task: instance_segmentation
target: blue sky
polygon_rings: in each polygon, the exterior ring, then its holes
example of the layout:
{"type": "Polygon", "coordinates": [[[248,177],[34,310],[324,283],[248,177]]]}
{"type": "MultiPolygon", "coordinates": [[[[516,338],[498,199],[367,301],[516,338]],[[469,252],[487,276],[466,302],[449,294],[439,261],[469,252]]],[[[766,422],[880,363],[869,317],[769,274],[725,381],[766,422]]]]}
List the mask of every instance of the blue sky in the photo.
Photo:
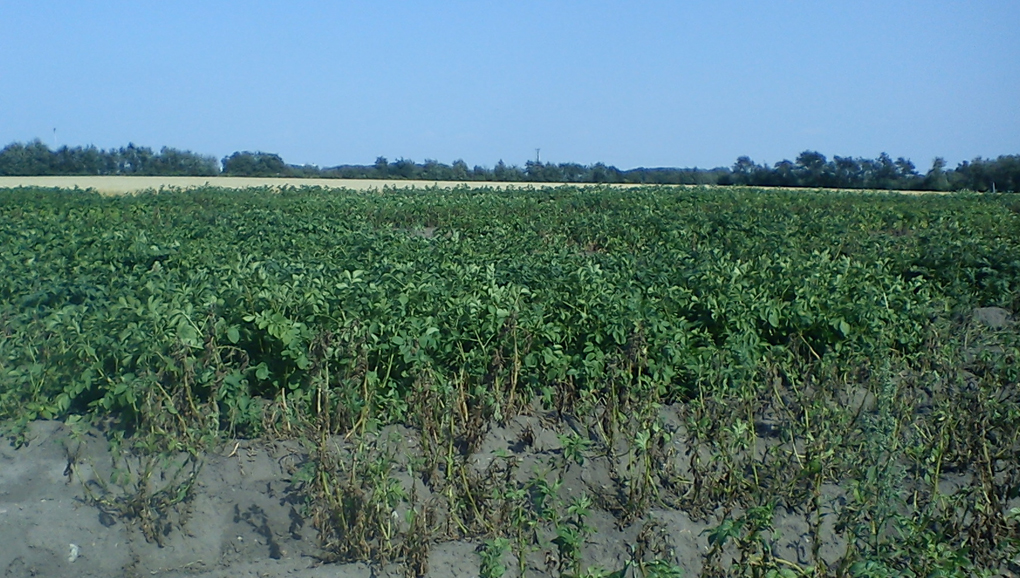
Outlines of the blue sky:
{"type": "Polygon", "coordinates": [[[973,157],[1020,153],[1020,5],[1017,0],[935,1],[600,1],[272,2],[32,1],[0,0],[0,145],[39,138],[50,145],[171,146],[220,157],[241,149],[275,152],[294,164],[369,164],[377,157],[468,161],[468,165],[523,164],[540,148],[543,161],[611,164],[625,169],[640,166],[730,166],[740,154],[770,164],[809,149],[828,155],[876,157],[880,152],[911,158],[923,172],[938,154],[954,164],[973,157]]]}

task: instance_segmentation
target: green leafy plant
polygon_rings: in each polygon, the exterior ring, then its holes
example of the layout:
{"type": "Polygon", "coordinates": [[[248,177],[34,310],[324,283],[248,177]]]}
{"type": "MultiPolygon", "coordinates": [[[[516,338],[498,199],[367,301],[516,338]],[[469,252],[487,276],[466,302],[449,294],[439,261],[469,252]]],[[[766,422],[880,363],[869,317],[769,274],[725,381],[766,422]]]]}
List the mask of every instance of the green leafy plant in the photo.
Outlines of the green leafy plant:
{"type": "Polygon", "coordinates": [[[592,443],[590,440],[583,438],[574,431],[565,435],[558,436],[563,449],[563,457],[566,462],[572,462],[582,466],[584,465],[585,455],[590,450],[592,443]]]}
{"type": "Polygon", "coordinates": [[[481,563],[479,573],[480,578],[500,578],[506,573],[506,568],[503,562],[503,558],[509,549],[509,541],[504,538],[497,538],[487,541],[483,544],[480,550],[481,563]]]}

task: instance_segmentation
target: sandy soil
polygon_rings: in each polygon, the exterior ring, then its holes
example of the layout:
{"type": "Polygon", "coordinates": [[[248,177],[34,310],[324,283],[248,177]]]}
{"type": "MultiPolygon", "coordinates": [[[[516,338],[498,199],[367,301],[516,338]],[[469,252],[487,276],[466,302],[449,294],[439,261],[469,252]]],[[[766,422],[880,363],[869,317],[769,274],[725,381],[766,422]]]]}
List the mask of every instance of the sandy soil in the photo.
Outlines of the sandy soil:
{"type": "Polygon", "coordinates": [[[367,566],[314,567],[314,531],[291,522],[294,507],[287,492],[287,483],[280,464],[292,451],[285,446],[243,448],[232,458],[207,454],[184,530],[168,532],[161,545],[148,542],[137,527],[88,503],[86,490],[99,493],[101,474],[74,465],[92,464],[99,470],[110,468],[110,458],[105,441],[91,434],[82,441],[73,439],[62,423],[38,421],[31,426],[28,445],[18,449],[4,443],[0,452],[0,569],[4,576],[243,576],[269,575],[303,577],[324,576],[369,577],[367,566]]]}
{"type": "MultiPolygon", "coordinates": [[[[306,517],[305,498],[294,476],[308,456],[297,442],[236,441],[202,456],[192,497],[176,507],[155,542],[145,539],[141,520],[122,517],[96,501],[117,493],[103,481],[111,479],[112,461],[106,440],[94,432],[74,434],[60,422],[41,421],[31,424],[26,446],[0,445],[0,575],[11,577],[46,576],[107,576],[214,577],[241,576],[341,577],[404,576],[398,565],[380,568],[361,564],[323,564],[316,530],[306,517]]],[[[585,543],[582,556],[586,567],[621,568],[630,555],[629,550],[653,533],[669,544],[672,559],[689,577],[698,575],[709,547],[705,530],[719,523],[714,518],[696,520],[681,510],[654,508],[643,517],[622,527],[611,513],[596,506],[586,521],[594,530],[585,543]]],[[[519,476],[533,475],[542,464],[561,459],[560,430],[569,428],[550,414],[517,416],[504,427],[491,426],[471,460],[480,472],[499,456],[514,454],[520,461],[519,476]]],[[[479,575],[479,543],[469,540],[431,543],[428,558],[429,577],[455,577],[479,575]]],[[[564,501],[583,492],[592,495],[614,491],[608,460],[601,458],[564,468],[560,493],[564,501]]],[[[802,514],[778,512],[774,524],[783,536],[775,554],[805,564],[810,546],[808,522],[802,514]]],[[[545,539],[547,546],[527,557],[528,576],[560,576],[559,571],[548,564],[556,549],[545,539]]],[[[410,456],[416,452],[413,431],[392,426],[379,435],[410,456]]],[[[846,546],[837,540],[824,546],[823,557],[835,562],[846,546]]],[[[518,576],[516,559],[507,559],[507,577],[518,576]]],[[[677,425],[677,409],[665,408],[663,418],[677,425]]],[[[682,435],[673,440],[677,450],[686,450],[682,435]]],[[[152,478],[158,487],[166,470],[162,470],[152,478]]],[[[838,491],[826,492],[834,500],[838,491]]]]}

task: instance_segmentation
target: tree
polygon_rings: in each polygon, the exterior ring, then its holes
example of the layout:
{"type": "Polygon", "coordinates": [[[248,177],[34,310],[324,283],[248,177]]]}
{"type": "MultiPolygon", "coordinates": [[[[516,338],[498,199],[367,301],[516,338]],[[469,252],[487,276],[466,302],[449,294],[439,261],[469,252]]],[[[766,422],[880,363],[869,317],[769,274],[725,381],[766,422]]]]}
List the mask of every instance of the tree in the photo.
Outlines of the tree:
{"type": "MultiPolygon", "coordinates": [[[[198,155],[190,151],[182,151],[168,147],[163,147],[160,153],[152,160],[153,172],[162,175],[185,176],[215,176],[219,171],[215,157],[198,155]]],[[[275,162],[273,167],[266,166],[264,170],[273,171],[289,172],[284,164],[282,170],[275,162]]],[[[284,161],[280,159],[278,165],[282,165],[284,161]]],[[[267,155],[278,159],[277,155],[267,155]]]]}
{"type": "Polygon", "coordinates": [[[899,172],[895,164],[892,159],[887,153],[882,152],[877,160],[870,161],[870,182],[866,182],[865,186],[869,188],[882,189],[894,189],[897,185],[899,172]]]}
{"type": "Polygon", "coordinates": [[[591,171],[591,180],[595,183],[618,183],[623,181],[621,172],[615,166],[607,166],[603,163],[599,162],[592,166],[591,171]]]}
{"type": "Polygon", "coordinates": [[[839,187],[848,188],[858,186],[861,180],[860,176],[861,168],[859,163],[854,158],[834,156],[833,161],[835,168],[835,185],[839,187]]]}
{"type": "Polygon", "coordinates": [[[289,168],[279,155],[271,153],[243,151],[234,153],[222,161],[224,174],[232,176],[264,177],[283,176],[288,176],[290,172],[289,168]]]}
{"type": "Polygon", "coordinates": [[[420,177],[427,180],[433,180],[437,181],[444,180],[449,180],[450,172],[449,167],[432,159],[426,159],[420,171],[420,177]]]}
{"type": "Polygon", "coordinates": [[[53,174],[53,168],[56,160],[53,152],[44,144],[40,140],[36,139],[27,144],[13,143],[4,148],[0,153],[0,175],[21,176],[44,175],[53,174]]]}
{"type": "Polygon", "coordinates": [[[374,166],[374,176],[378,179],[386,179],[389,175],[389,164],[387,158],[383,156],[379,156],[375,161],[374,166]]]}
{"type": "Polygon", "coordinates": [[[390,167],[390,175],[403,179],[415,179],[418,174],[419,168],[412,160],[400,158],[390,167]]]}
{"type": "Polygon", "coordinates": [[[949,182],[944,170],[947,162],[941,157],[936,157],[933,161],[931,169],[929,170],[924,179],[923,185],[926,190],[945,191],[949,190],[949,182]]]}
{"type": "Polygon", "coordinates": [[[902,179],[908,180],[918,176],[915,165],[910,160],[900,157],[894,162],[898,170],[898,176],[902,179]]]}
{"type": "Polygon", "coordinates": [[[559,166],[560,173],[562,176],[562,181],[571,183],[582,182],[585,180],[589,172],[587,168],[577,163],[561,163],[559,166]]]}
{"type": "Polygon", "coordinates": [[[826,187],[833,185],[826,157],[820,153],[813,151],[804,151],[797,157],[796,162],[798,169],[799,181],[801,185],[806,186],[826,187]]]}
{"type": "Polygon", "coordinates": [[[153,165],[152,161],[154,154],[152,150],[147,147],[136,147],[133,143],[129,143],[127,147],[123,147],[116,152],[117,159],[116,168],[116,172],[120,174],[139,174],[141,175],[150,174],[153,169],[153,165]]]}
{"type": "Polygon", "coordinates": [[[995,187],[989,187],[999,192],[1020,192],[1020,155],[1004,155],[999,157],[994,161],[989,161],[990,166],[989,175],[991,182],[995,187]]]}
{"type": "Polygon", "coordinates": [[[457,181],[467,181],[469,168],[465,161],[459,159],[454,161],[451,168],[451,179],[457,181]]]}
{"type": "Polygon", "coordinates": [[[797,186],[798,182],[797,169],[795,164],[788,160],[784,160],[774,164],[775,186],[781,186],[792,187],[797,186]]]}
{"type": "Polygon", "coordinates": [[[742,185],[747,185],[751,184],[755,173],[759,167],[747,156],[739,156],[733,166],[732,171],[732,176],[733,184],[742,185]]]}
{"type": "Polygon", "coordinates": [[[493,169],[493,173],[495,180],[500,181],[508,181],[507,174],[508,172],[507,167],[502,159],[500,159],[493,169]]]}
{"type": "Polygon", "coordinates": [[[511,182],[523,181],[524,177],[523,173],[517,165],[507,166],[501,158],[493,170],[493,177],[496,181],[511,182]]]}

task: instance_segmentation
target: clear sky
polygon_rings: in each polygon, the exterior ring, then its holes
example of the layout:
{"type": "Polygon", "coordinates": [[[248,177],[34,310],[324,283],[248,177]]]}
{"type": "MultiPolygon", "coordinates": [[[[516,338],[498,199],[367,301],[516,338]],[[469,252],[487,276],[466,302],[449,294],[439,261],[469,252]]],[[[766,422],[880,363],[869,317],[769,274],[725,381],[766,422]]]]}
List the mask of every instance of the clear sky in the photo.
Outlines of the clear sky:
{"type": "Polygon", "coordinates": [[[540,149],[543,162],[609,163],[623,169],[641,166],[729,167],[740,154],[770,164],[809,149],[828,155],[875,157],[881,152],[911,158],[923,172],[938,155],[953,165],[965,159],[1020,153],[1020,0],[708,1],[375,1],[150,1],[0,0],[0,145],[39,138],[50,145],[169,146],[221,157],[241,149],[274,152],[294,164],[370,164],[379,156],[491,166],[500,160],[521,165],[540,149]]]}

